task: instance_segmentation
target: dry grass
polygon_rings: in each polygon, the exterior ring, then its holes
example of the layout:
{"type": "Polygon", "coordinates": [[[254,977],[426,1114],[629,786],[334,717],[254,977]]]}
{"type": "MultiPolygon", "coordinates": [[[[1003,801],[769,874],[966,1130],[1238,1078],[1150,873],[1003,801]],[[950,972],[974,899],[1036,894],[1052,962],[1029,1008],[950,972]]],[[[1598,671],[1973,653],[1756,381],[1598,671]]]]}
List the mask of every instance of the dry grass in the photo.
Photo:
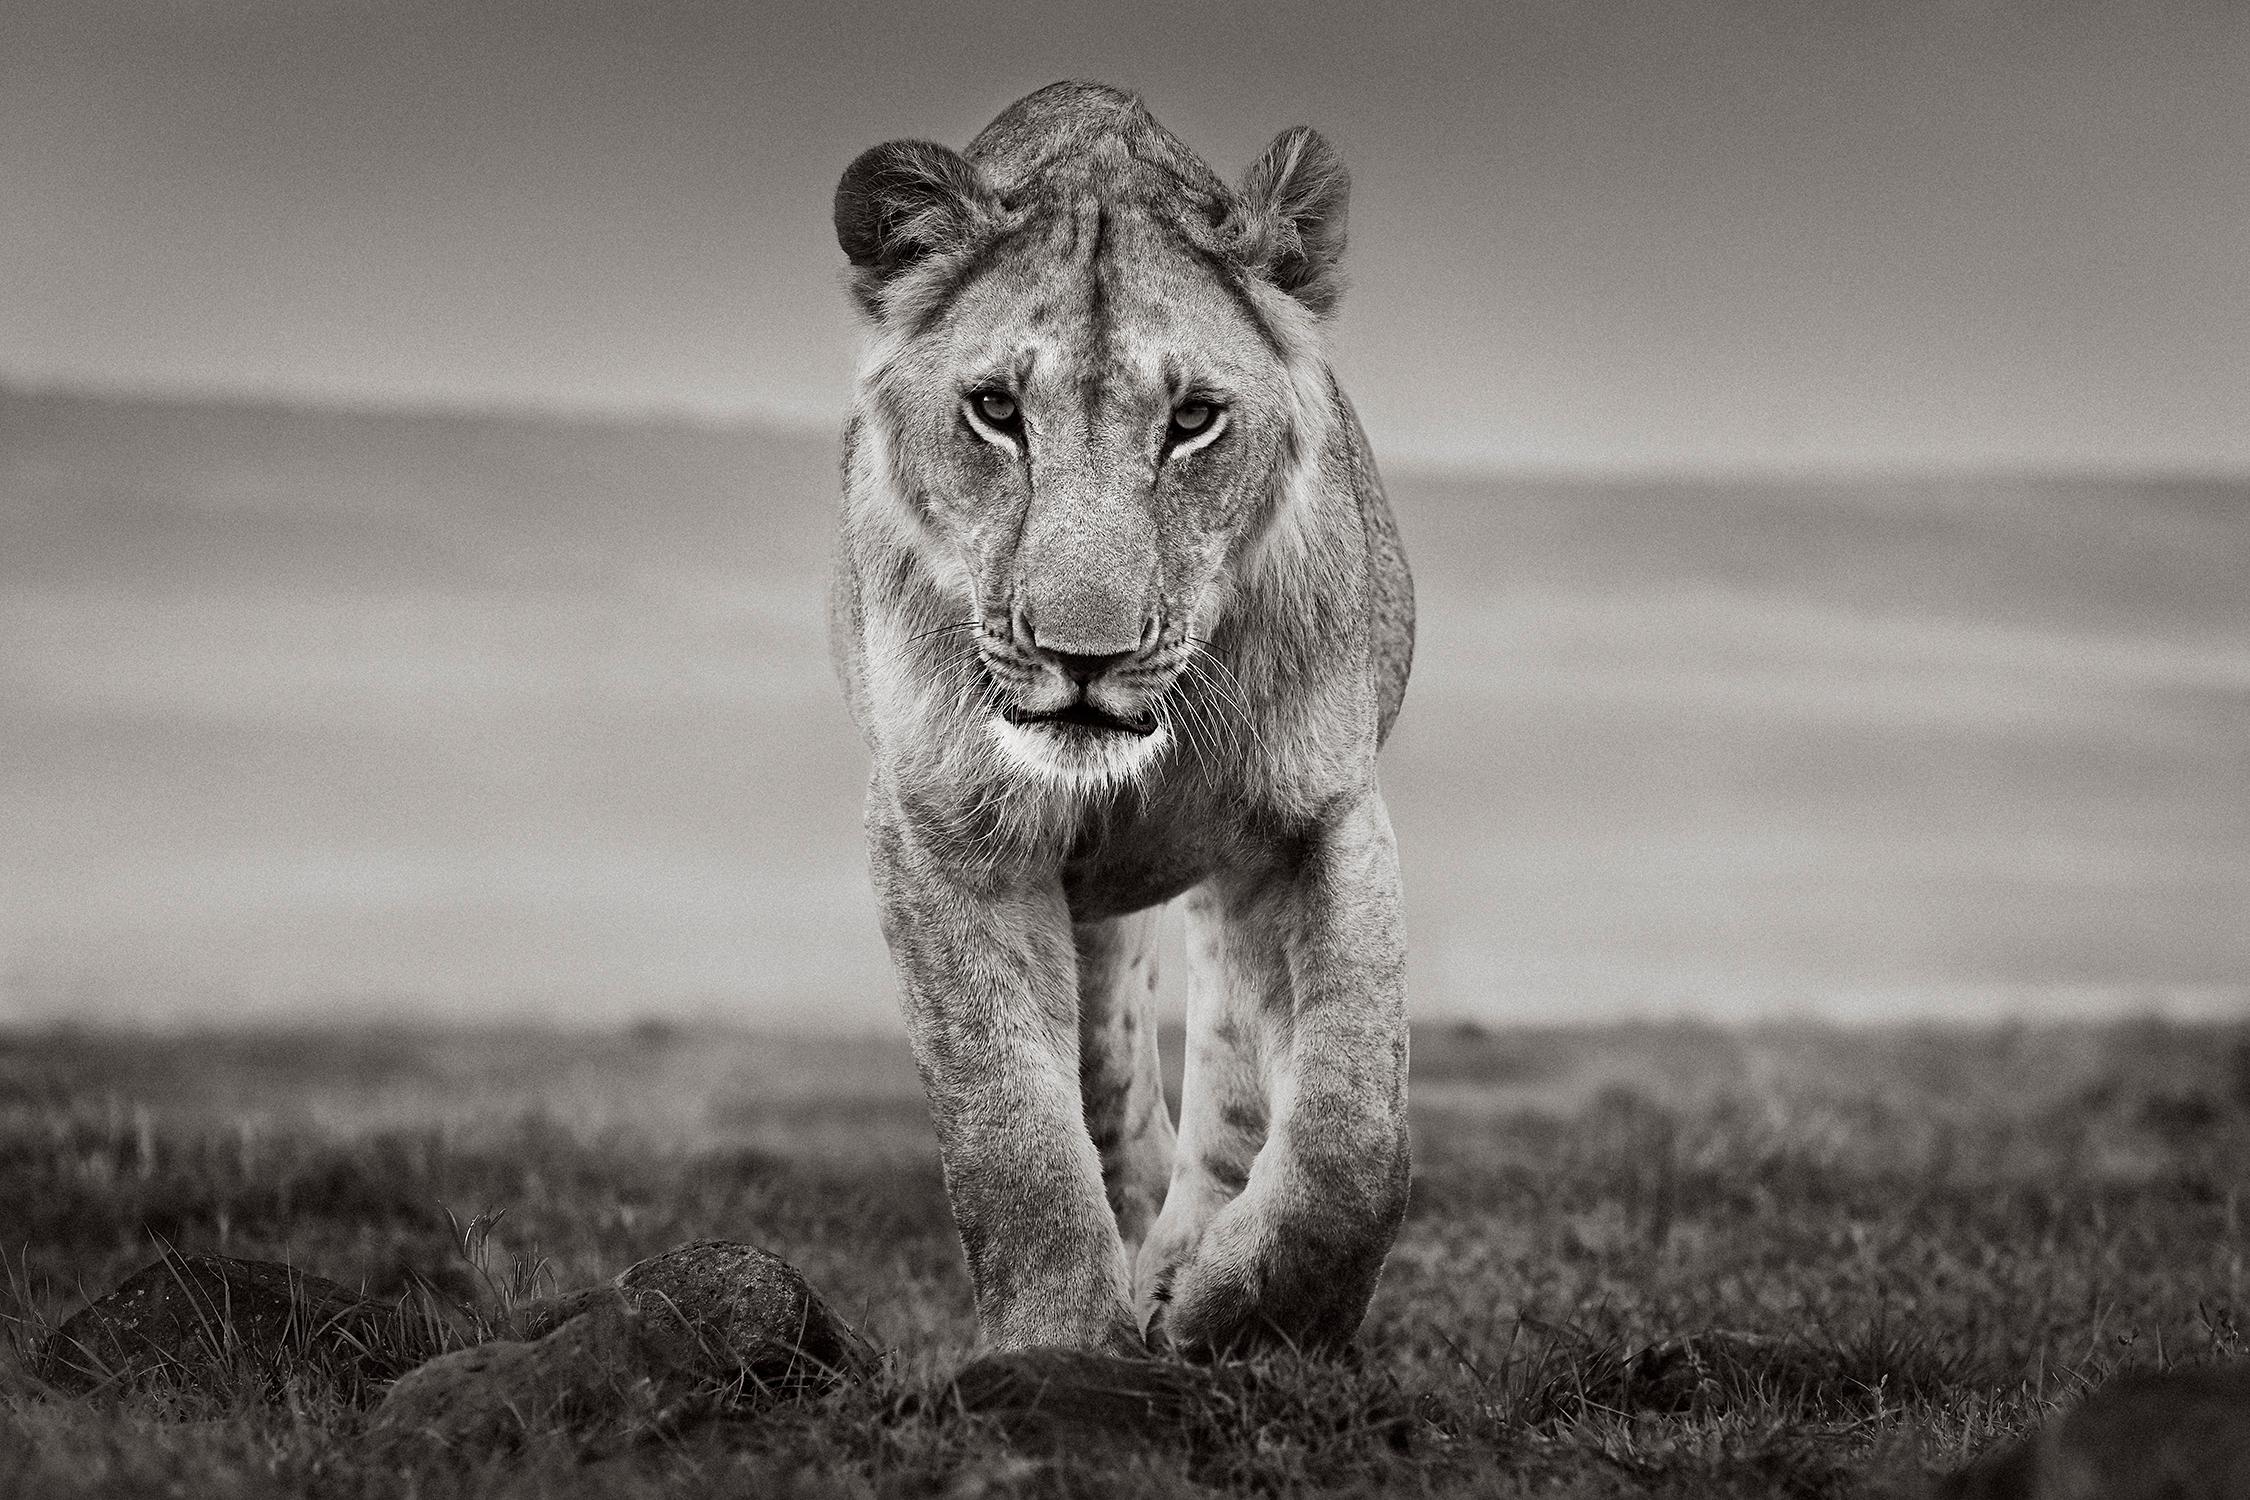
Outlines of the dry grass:
{"type": "Polygon", "coordinates": [[[1812,1029],[1427,1032],[1417,1038],[1415,1207],[1354,1364],[1267,1361],[1174,1439],[1060,1447],[1014,1443],[923,1398],[969,1351],[971,1315],[913,1074],[894,1046],[641,1029],[621,1035],[354,1032],[138,1038],[44,1033],[0,1042],[0,1232],[10,1265],[0,1309],[14,1335],[0,1356],[0,1493],[71,1495],[1207,1494],[1900,1495],[2117,1372],[2239,1354],[2249,1313],[2243,1220],[2250,1177],[2250,1031],[2135,1024],[2104,1028],[1858,1033],[1812,1029]],[[646,1253],[711,1236],[750,1239],[785,1256],[892,1356],[882,1380],[805,1405],[704,1424],[589,1461],[559,1441],[470,1463],[375,1467],[358,1446],[368,1391],[306,1373],[197,1393],[133,1388],[59,1397],[27,1373],[26,1345],[166,1245],[288,1262],[394,1302],[425,1336],[461,1340],[503,1328],[511,1301],[600,1279],[646,1253]]]}

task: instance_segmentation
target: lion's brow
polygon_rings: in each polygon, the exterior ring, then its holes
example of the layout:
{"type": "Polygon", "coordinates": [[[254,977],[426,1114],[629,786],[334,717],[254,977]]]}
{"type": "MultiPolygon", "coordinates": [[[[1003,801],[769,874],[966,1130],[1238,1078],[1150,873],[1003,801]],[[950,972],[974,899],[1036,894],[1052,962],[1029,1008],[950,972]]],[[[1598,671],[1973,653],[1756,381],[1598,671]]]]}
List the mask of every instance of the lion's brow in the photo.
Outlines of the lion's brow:
{"type": "Polygon", "coordinates": [[[933,330],[943,321],[963,292],[976,280],[995,265],[1009,249],[1026,236],[1034,226],[1029,218],[993,231],[956,259],[922,303],[908,334],[909,338],[920,338],[933,330]]]}
{"type": "Polygon", "coordinates": [[[1286,364],[1292,356],[1289,348],[1271,325],[1244,282],[1244,270],[1221,252],[1202,242],[1184,225],[1167,215],[1158,214],[1150,216],[1163,234],[1211,275],[1254,329],[1273,356],[1286,364]]]}

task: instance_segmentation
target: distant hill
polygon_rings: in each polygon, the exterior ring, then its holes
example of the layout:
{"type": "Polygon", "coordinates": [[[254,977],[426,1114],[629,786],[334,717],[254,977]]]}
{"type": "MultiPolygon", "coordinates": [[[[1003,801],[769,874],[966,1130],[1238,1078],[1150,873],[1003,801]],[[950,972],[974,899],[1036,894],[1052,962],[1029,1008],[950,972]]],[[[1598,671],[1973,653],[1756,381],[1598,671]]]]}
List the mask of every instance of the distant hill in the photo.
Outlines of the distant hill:
{"type": "MultiPolygon", "coordinates": [[[[0,391],[0,1015],[385,1006],[582,1015],[701,1009],[822,1025],[882,1024],[892,1003],[858,843],[861,757],[827,672],[822,603],[835,499],[834,438],[721,427],[137,401],[0,391]]],[[[1421,587],[1423,627],[1415,687],[1383,773],[1407,860],[1417,999],[1427,1014],[1558,1015],[1690,1005],[1723,1015],[1806,1007],[1861,1014],[2240,1002],[2250,980],[2250,483],[2016,476],[1847,481],[1639,481],[1432,477],[1391,473],[1421,587]]]]}

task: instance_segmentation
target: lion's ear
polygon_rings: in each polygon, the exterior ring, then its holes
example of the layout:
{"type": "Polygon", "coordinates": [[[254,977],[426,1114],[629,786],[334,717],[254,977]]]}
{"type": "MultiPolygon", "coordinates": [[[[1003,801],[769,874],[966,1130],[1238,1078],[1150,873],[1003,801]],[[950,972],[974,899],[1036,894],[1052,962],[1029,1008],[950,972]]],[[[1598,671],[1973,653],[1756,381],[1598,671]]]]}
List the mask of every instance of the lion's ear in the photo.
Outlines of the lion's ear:
{"type": "Polygon", "coordinates": [[[846,168],[835,193],[833,215],[839,244],[853,267],[854,294],[870,317],[880,316],[883,285],[926,256],[963,242],[993,209],[992,196],[973,165],[957,151],[936,143],[910,140],[886,143],[864,152],[846,168]]]}
{"type": "Polygon", "coordinates": [[[1342,297],[1340,262],[1345,245],[1349,176],[1339,156],[1325,138],[1309,127],[1299,126],[1283,132],[1246,174],[1240,191],[1239,246],[1247,264],[1321,316],[1332,312],[1342,297]]]}

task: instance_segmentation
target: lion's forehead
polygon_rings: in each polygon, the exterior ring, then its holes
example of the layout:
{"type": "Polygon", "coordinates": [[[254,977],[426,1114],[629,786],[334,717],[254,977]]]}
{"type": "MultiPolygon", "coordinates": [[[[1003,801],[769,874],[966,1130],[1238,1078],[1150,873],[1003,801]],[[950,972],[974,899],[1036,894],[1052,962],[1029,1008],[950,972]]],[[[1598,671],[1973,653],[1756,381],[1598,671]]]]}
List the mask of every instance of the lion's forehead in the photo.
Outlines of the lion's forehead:
{"type": "Polygon", "coordinates": [[[1147,386],[1247,378],[1268,356],[1254,313],[1229,286],[1225,270],[1200,254],[1164,216],[1139,203],[1091,195],[1052,201],[965,285],[933,329],[947,356],[970,365],[1032,366],[1040,380],[1077,381],[1095,376],[1147,386]]]}

